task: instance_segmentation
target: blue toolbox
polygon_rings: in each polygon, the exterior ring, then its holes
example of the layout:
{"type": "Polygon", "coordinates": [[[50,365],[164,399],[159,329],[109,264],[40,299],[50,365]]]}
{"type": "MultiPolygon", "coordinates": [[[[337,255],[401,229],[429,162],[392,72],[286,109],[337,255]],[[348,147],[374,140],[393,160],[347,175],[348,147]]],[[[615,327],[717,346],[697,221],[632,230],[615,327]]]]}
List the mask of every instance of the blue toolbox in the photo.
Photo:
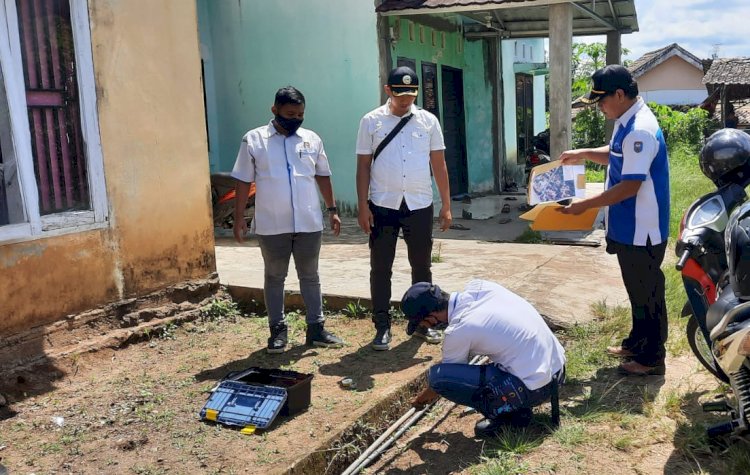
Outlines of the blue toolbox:
{"type": "Polygon", "coordinates": [[[232,372],[227,375],[214,390],[199,415],[201,419],[217,422],[225,425],[241,427],[243,433],[252,434],[257,429],[267,429],[278,415],[291,416],[308,409],[311,397],[311,381],[314,375],[290,371],[253,367],[245,370],[232,372]]]}

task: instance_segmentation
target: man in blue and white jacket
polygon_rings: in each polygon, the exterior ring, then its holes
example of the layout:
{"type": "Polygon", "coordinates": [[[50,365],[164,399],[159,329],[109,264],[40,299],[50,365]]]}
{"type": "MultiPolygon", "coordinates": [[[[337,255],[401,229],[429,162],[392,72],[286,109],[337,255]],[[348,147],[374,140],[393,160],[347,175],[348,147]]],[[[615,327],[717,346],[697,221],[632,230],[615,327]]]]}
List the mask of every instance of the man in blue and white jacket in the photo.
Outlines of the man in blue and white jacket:
{"type": "Polygon", "coordinates": [[[590,208],[607,206],[606,227],[607,252],[617,255],[624,284],[628,293],[632,309],[632,329],[620,346],[606,349],[610,354],[628,359],[619,366],[620,372],[627,375],[664,374],[665,344],[667,337],[667,312],[665,298],[665,277],[660,268],[664,257],[668,238],[670,206],[668,157],[665,139],[654,114],[639,96],[637,83],[628,70],[621,65],[609,65],[593,73],[593,88],[582,100],[597,104],[606,118],[615,121],[614,132],[609,145],[597,148],[566,151],[560,157],[562,164],[577,164],[587,160],[608,166],[605,191],[600,195],[572,203],[562,210],[566,214],[579,214],[590,208]]]}

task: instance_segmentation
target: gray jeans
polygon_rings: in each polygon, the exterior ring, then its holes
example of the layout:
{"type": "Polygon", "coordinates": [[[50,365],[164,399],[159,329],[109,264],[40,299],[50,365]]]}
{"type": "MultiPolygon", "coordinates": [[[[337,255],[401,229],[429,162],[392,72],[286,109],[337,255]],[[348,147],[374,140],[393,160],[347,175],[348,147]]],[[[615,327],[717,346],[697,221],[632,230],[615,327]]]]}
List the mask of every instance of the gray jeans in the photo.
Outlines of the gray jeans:
{"type": "Polygon", "coordinates": [[[300,285],[300,289],[306,308],[306,324],[320,323],[324,321],[322,309],[322,298],[318,267],[322,236],[322,231],[311,233],[289,233],[274,235],[257,235],[264,262],[264,295],[270,328],[285,321],[284,314],[284,283],[288,272],[290,256],[293,256],[300,285]]]}

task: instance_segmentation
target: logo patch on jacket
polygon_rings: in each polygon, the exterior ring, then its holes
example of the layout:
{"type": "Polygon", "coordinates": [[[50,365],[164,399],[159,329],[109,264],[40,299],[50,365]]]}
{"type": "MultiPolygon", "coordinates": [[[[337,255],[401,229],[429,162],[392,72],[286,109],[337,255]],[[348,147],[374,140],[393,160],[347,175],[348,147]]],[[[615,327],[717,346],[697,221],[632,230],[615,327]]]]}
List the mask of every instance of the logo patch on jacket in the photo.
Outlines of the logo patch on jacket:
{"type": "Polygon", "coordinates": [[[634,150],[636,153],[640,153],[643,149],[643,142],[639,141],[635,141],[637,142],[634,142],[634,150]]]}

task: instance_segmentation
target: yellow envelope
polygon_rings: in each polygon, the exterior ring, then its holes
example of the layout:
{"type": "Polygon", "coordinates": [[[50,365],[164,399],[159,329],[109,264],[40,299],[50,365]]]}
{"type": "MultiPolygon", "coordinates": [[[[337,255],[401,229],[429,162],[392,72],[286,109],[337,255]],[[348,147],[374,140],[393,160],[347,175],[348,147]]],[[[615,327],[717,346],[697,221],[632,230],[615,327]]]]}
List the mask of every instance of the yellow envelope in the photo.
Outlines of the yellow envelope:
{"type": "Polygon", "coordinates": [[[592,229],[596,218],[598,214],[599,208],[592,208],[579,215],[565,214],[559,211],[564,207],[557,203],[543,203],[536,206],[529,211],[519,216],[521,219],[532,221],[530,226],[533,231],[583,231],[592,229]]]}

